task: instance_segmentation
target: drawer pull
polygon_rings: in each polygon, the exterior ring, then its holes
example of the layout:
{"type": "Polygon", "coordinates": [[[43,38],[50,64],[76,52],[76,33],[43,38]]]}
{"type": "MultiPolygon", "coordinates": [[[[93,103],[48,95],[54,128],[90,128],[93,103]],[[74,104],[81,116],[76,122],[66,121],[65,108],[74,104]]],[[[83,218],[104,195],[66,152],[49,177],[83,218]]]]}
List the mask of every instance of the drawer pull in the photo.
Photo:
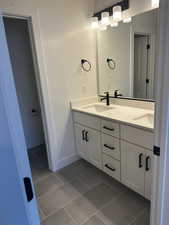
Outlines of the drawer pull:
{"type": "Polygon", "coordinates": [[[142,168],[143,167],[142,162],[143,153],[140,153],[139,156],[139,168],[142,168]]]}
{"type": "Polygon", "coordinates": [[[103,125],[103,129],[109,130],[110,131],[114,131],[116,129],[112,128],[111,128],[104,126],[103,125]]]}
{"type": "Polygon", "coordinates": [[[111,150],[115,150],[115,148],[107,145],[108,144],[104,144],[104,147],[110,149],[111,150]]]}
{"type": "Polygon", "coordinates": [[[108,164],[105,164],[105,167],[114,172],[115,171],[117,170],[115,168],[111,168],[108,164]]]}

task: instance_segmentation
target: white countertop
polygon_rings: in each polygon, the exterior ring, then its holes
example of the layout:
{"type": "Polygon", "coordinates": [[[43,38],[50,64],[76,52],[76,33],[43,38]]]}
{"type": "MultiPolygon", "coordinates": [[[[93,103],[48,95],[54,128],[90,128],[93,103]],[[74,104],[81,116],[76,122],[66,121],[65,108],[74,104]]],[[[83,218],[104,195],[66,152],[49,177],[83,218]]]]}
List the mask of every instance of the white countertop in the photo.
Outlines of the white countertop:
{"type": "Polygon", "coordinates": [[[78,106],[72,106],[72,110],[80,112],[83,112],[88,114],[97,116],[102,118],[116,120],[114,121],[120,122],[142,128],[144,128],[148,129],[152,131],[154,130],[154,111],[149,109],[136,108],[132,106],[125,106],[113,104],[109,104],[111,105],[107,107],[105,103],[96,102],[96,103],[89,104],[78,106]]]}

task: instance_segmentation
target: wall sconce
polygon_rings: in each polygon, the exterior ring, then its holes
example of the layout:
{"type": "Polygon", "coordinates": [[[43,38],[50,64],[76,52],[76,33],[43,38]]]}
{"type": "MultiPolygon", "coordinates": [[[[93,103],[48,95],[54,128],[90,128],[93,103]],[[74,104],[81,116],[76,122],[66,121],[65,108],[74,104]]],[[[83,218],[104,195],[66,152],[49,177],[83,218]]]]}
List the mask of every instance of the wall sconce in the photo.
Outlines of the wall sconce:
{"type": "Polygon", "coordinates": [[[91,70],[91,64],[88,60],[84,59],[81,59],[81,65],[82,69],[86,72],[90,72],[91,70]]]}
{"type": "Polygon", "coordinates": [[[115,22],[119,22],[122,18],[122,10],[121,6],[117,6],[113,7],[113,19],[115,22]]]}
{"type": "Polygon", "coordinates": [[[111,27],[118,27],[118,22],[115,22],[113,19],[113,17],[111,17],[110,24],[111,27]]]}

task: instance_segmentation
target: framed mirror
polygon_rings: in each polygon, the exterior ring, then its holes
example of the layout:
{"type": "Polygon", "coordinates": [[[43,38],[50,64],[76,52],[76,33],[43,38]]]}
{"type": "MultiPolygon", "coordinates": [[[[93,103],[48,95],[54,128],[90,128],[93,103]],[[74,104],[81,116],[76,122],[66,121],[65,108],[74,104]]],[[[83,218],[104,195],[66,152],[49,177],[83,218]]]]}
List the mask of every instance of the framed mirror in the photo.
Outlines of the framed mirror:
{"type": "Polygon", "coordinates": [[[110,95],[114,97],[114,91],[118,89],[123,98],[130,98],[148,100],[155,100],[155,81],[156,67],[155,58],[156,52],[158,13],[158,9],[155,9],[136,16],[132,18],[132,22],[128,23],[119,22],[118,27],[109,27],[104,31],[97,31],[97,44],[98,85],[98,89],[99,95],[104,95],[104,92],[109,91],[110,95]]]}

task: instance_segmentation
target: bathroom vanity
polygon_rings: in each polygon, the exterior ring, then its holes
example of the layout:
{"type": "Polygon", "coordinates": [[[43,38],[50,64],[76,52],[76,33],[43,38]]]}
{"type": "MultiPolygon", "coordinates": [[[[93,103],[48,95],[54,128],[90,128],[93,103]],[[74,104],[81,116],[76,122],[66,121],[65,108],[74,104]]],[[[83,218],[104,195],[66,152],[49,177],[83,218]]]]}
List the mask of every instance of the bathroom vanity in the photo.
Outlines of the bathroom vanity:
{"type": "Polygon", "coordinates": [[[73,118],[74,124],[74,131],[77,151],[80,157],[86,160],[120,182],[150,200],[151,198],[151,185],[152,181],[153,139],[154,115],[153,110],[113,104],[107,106],[103,103],[95,103],[84,105],[72,105],[73,118]]]}

